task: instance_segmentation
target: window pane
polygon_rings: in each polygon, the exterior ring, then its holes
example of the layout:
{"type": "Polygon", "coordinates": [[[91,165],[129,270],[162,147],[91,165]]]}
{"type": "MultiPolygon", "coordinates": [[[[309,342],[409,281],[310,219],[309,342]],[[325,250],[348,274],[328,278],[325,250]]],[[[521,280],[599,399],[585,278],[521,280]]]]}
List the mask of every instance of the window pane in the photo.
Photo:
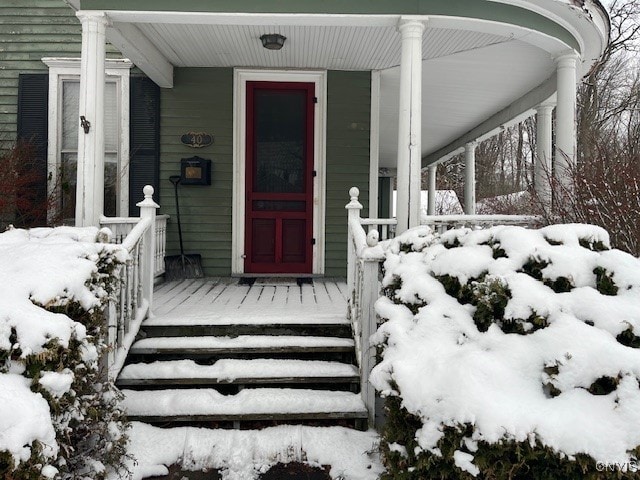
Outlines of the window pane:
{"type": "Polygon", "coordinates": [[[116,94],[116,83],[111,82],[105,85],[105,151],[118,152],[118,102],[116,94]]]}
{"type": "Polygon", "coordinates": [[[76,188],[77,180],[77,155],[73,153],[62,154],[60,188],[61,196],[60,200],[61,210],[61,219],[63,223],[73,225],[75,221],[76,188]]]}
{"type": "Polygon", "coordinates": [[[118,170],[118,161],[117,154],[105,154],[105,178],[104,201],[104,215],[109,216],[117,216],[118,183],[119,179],[118,170]]]}
{"type": "Polygon", "coordinates": [[[62,91],[63,91],[62,106],[62,150],[77,150],[79,121],[79,81],[64,81],[62,91]]]}
{"type": "MultiPolygon", "coordinates": [[[[67,153],[61,153],[60,201],[62,222],[72,225],[75,221],[75,209],[77,174],[77,151],[79,120],[79,80],[64,80],[62,84],[62,140],[61,149],[67,153]]],[[[110,216],[117,216],[117,207],[119,187],[119,167],[118,163],[119,139],[119,116],[116,82],[110,82],[105,85],[105,151],[110,153],[105,153],[105,175],[104,214],[110,216]]]]}

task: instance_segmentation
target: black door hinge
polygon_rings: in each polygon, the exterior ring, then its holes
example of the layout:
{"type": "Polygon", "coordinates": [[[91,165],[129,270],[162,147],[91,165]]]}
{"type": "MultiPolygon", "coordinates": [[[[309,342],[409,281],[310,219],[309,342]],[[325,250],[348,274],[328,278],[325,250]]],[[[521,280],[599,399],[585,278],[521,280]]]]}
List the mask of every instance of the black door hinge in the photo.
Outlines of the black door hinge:
{"type": "Polygon", "coordinates": [[[316,239],[314,238],[311,239],[311,244],[314,245],[316,244],[316,239]]]}
{"type": "Polygon", "coordinates": [[[317,171],[313,170],[312,172],[312,176],[315,177],[317,176],[317,171]]]}
{"type": "Polygon", "coordinates": [[[318,97],[313,97],[313,103],[316,104],[318,103],[318,97]]]}

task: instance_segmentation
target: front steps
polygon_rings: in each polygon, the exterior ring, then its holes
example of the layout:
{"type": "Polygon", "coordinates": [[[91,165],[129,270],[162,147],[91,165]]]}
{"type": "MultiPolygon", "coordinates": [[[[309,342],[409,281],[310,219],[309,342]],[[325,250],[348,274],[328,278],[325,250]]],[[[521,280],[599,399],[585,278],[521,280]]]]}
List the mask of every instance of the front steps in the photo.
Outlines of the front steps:
{"type": "Polygon", "coordinates": [[[140,338],[130,349],[128,360],[117,381],[125,397],[124,404],[130,419],[162,426],[192,425],[221,428],[256,428],[282,424],[338,425],[366,429],[367,413],[359,394],[359,379],[350,325],[339,317],[311,311],[303,318],[282,318],[282,323],[254,312],[245,317],[216,318],[210,323],[206,323],[206,315],[199,313],[196,319],[180,318],[175,311],[175,320],[160,317],[143,322],[140,338]]]}

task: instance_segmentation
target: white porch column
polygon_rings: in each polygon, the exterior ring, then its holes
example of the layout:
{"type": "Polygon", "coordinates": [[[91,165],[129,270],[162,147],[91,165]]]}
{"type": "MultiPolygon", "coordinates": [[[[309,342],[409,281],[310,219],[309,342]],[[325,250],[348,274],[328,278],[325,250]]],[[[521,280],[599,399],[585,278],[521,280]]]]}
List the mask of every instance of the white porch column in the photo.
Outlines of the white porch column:
{"type": "Polygon", "coordinates": [[[421,177],[421,116],[422,94],[421,90],[422,82],[422,38],[425,27],[423,21],[410,17],[401,17],[398,28],[402,39],[400,73],[399,113],[398,137],[397,186],[397,233],[401,233],[408,229],[419,224],[421,177]]]}
{"type": "Polygon", "coordinates": [[[84,128],[78,118],[79,131],[78,142],[77,175],[76,210],[76,226],[97,226],[104,207],[104,101],[105,79],[105,34],[107,18],[104,12],[86,12],[78,11],[77,15],[82,23],[82,39],[79,108],[79,114],[86,122],[84,128]]]}
{"type": "Polygon", "coordinates": [[[542,104],[536,110],[536,147],[537,157],[535,165],[534,177],[534,189],[543,207],[547,210],[551,207],[551,191],[552,169],[552,112],[555,105],[549,104],[542,104]]]}
{"type": "Polygon", "coordinates": [[[477,142],[470,142],[465,145],[465,173],[464,196],[464,210],[465,214],[472,215],[476,214],[476,196],[475,173],[475,153],[477,142]]]}
{"type": "Polygon", "coordinates": [[[436,178],[437,166],[433,165],[428,167],[428,198],[427,215],[436,215],[436,178]]]}
{"type": "Polygon", "coordinates": [[[576,131],[577,85],[577,63],[579,56],[573,52],[562,56],[557,59],[557,96],[556,119],[556,146],[554,164],[554,175],[560,185],[570,190],[570,175],[576,159],[577,148],[576,131]]]}

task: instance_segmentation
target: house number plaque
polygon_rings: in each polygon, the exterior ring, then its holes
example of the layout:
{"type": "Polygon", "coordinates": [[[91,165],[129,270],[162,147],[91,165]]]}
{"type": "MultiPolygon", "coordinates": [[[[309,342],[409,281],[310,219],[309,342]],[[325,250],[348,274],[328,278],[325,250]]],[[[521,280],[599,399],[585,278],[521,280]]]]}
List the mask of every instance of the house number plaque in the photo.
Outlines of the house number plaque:
{"type": "Polygon", "coordinates": [[[213,136],[205,132],[195,132],[191,131],[186,133],[181,136],[181,142],[185,145],[189,146],[193,148],[202,148],[211,145],[213,142],[213,136]]]}

